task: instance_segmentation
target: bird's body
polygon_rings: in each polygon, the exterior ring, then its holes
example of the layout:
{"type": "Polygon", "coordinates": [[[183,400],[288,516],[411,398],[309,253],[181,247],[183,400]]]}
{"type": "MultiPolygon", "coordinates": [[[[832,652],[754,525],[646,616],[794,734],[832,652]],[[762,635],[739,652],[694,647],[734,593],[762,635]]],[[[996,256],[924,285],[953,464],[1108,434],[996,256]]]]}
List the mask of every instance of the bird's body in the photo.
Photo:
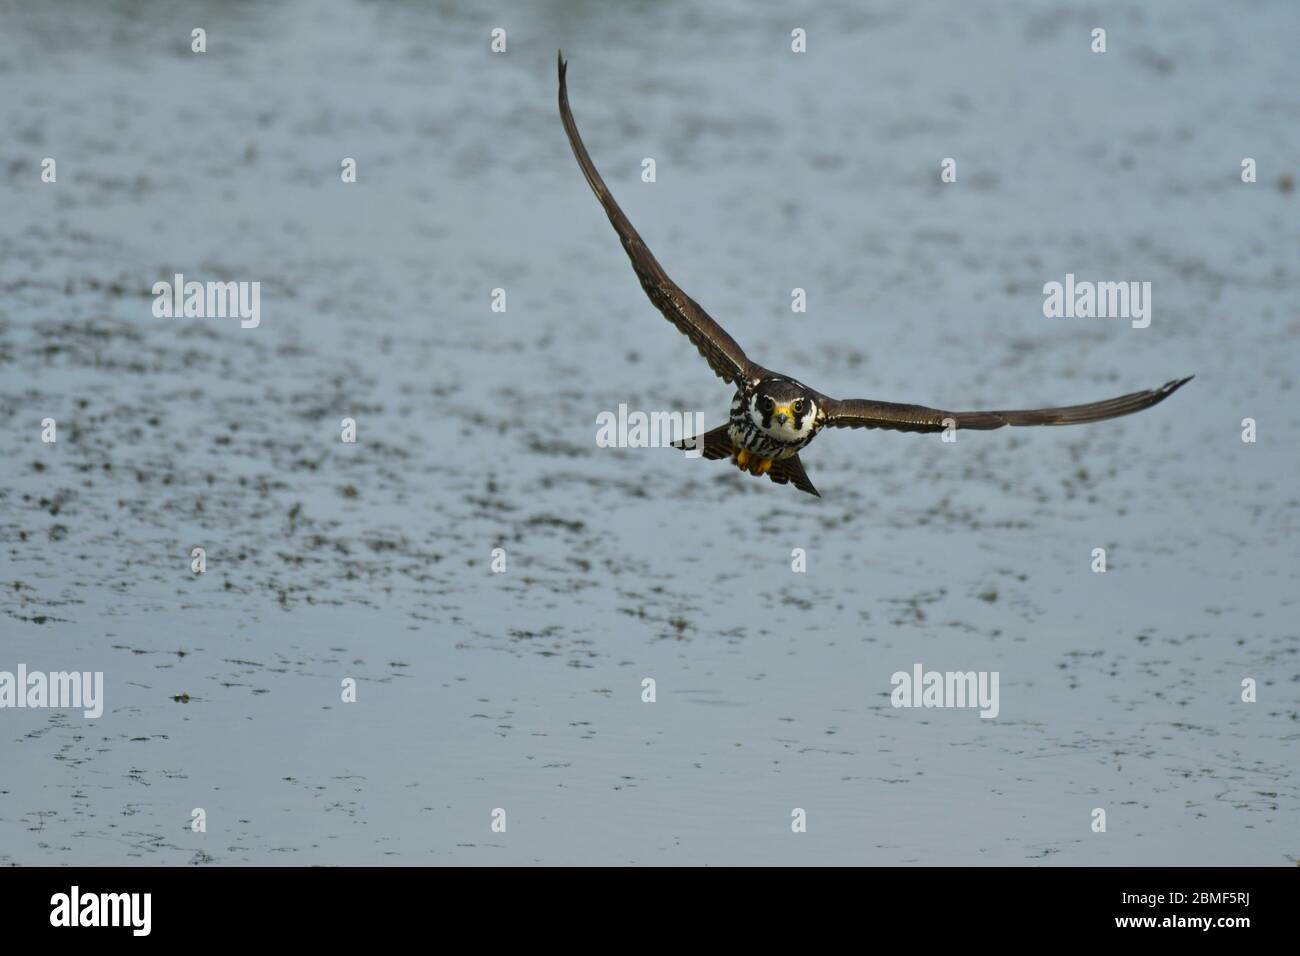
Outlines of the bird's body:
{"type": "Polygon", "coordinates": [[[926,406],[857,399],[837,400],[751,361],[733,338],[667,275],[611,195],[585,148],[568,104],[565,60],[558,58],[559,110],[572,150],[588,182],[618,234],[644,290],[654,305],[693,343],[717,376],[736,387],[727,423],[676,445],[690,450],[701,446],[706,459],[730,458],[741,469],[819,496],[803,469],[799,455],[823,427],[876,428],[916,432],[936,432],[960,429],[989,430],[1005,426],[1081,424],[1109,419],[1148,408],[1162,401],[1192,378],[1175,379],[1159,387],[1082,405],[1024,410],[950,412],[926,406]]]}
{"type": "Polygon", "coordinates": [[[798,454],[812,439],[820,427],[815,410],[805,406],[796,410],[792,404],[805,401],[801,396],[783,404],[765,394],[759,395],[759,387],[766,389],[789,382],[800,388],[804,387],[781,376],[764,380],[754,387],[743,387],[737,391],[732,400],[728,425],[728,434],[736,448],[762,458],[785,459],[798,454]],[[764,406],[766,401],[772,401],[772,407],[764,406]]]}

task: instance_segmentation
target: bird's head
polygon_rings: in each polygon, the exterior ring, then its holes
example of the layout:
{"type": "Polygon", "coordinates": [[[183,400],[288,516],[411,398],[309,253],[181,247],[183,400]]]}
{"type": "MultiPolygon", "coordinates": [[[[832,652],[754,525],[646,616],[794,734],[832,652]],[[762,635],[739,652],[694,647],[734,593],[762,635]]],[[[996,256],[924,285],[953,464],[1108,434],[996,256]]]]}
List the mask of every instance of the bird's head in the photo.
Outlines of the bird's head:
{"type": "Polygon", "coordinates": [[[812,430],[816,415],[816,405],[813,396],[808,389],[799,383],[788,379],[766,379],[756,387],[751,398],[748,411],[751,418],[757,426],[770,436],[781,441],[792,442],[807,437],[812,430]]]}

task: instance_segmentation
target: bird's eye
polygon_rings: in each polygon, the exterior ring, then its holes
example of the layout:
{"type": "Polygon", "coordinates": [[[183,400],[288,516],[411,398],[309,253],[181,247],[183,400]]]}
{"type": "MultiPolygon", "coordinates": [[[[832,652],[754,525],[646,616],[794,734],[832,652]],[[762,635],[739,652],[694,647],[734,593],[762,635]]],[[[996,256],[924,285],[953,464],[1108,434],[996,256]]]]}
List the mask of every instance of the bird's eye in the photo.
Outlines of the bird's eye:
{"type": "Polygon", "coordinates": [[[804,408],[804,402],[801,398],[800,400],[796,400],[793,404],[793,410],[797,413],[802,413],[804,408]]]}
{"type": "Polygon", "coordinates": [[[763,407],[766,410],[771,410],[774,406],[773,400],[769,397],[764,397],[762,401],[763,407]]]}

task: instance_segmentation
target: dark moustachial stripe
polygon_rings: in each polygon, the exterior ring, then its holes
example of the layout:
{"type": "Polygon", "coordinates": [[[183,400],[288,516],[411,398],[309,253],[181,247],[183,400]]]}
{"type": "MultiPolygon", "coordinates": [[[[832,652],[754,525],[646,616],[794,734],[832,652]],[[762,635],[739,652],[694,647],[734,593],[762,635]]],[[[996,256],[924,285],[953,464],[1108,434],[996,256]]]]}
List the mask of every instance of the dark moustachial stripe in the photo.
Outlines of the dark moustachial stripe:
{"type": "MultiPolygon", "coordinates": [[[[799,450],[806,446],[816,432],[814,428],[809,434],[798,440],[787,442],[773,438],[758,427],[748,413],[755,389],[747,387],[737,391],[732,401],[729,422],[735,433],[735,442],[738,447],[761,457],[776,457],[779,453],[790,450],[799,450]]],[[[764,412],[762,416],[764,429],[771,426],[771,414],[764,412]]],[[[805,410],[795,421],[800,421],[809,413],[806,405],[805,410]]]]}

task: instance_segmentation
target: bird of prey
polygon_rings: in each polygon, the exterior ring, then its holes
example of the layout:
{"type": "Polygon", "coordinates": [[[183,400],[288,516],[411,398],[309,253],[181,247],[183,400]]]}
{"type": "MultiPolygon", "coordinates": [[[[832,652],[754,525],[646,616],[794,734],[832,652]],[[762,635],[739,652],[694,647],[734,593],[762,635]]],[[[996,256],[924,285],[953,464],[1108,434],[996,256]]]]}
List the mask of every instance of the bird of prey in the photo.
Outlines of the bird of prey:
{"type": "Polygon", "coordinates": [[[558,58],[558,107],[565,130],[577,162],[613,226],[649,299],[695,346],[718,376],[736,387],[728,423],[674,445],[692,450],[702,447],[706,459],[729,458],[741,469],[820,497],[803,468],[798,455],[823,428],[878,428],[909,432],[937,432],[953,429],[991,430],[1005,426],[1085,424],[1126,415],[1158,404],[1193,377],[1172,380],[1159,387],[1087,404],[1028,410],[948,411],[924,406],[862,399],[837,400],[812,389],[792,377],[769,370],[749,359],[735,340],[668,276],[614,199],[590,157],[578,131],[567,99],[566,64],[561,52],[558,58]]]}

